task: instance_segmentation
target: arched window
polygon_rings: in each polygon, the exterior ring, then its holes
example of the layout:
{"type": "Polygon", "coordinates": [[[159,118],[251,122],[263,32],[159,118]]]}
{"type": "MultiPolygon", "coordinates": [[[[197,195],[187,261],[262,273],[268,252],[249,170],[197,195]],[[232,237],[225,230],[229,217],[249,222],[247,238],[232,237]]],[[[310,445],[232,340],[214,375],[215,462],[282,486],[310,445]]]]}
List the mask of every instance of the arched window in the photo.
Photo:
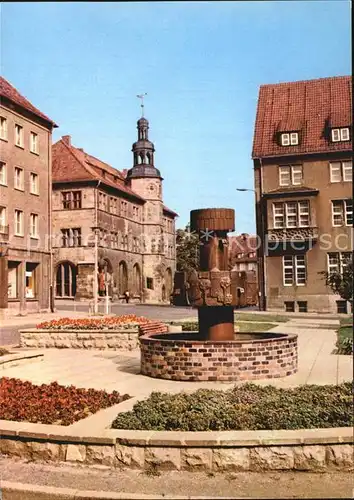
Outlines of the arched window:
{"type": "Polygon", "coordinates": [[[128,290],[128,274],[127,265],[125,261],[121,261],[119,264],[119,283],[118,281],[119,294],[122,295],[128,290]]]}
{"type": "Polygon", "coordinates": [[[72,263],[67,261],[62,263],[58,264],[56,271],[56,297],[74,297],[76,293],[76,283],[77,271],[76,266],[72,263]]]}
{"type": "Polygon", "coordinates": [[[140,164],[144,163],[144,154],[142,153],[140,153],[138,157],[138,164],[140,164]]]}
{"type": "Polygon", "coordinates": [[[151,154],[149,152],[146,154],[147,162],[149,164],[151,164],[151,154]]]}
{"type": "Polygon", "coordinates": [[[139,295],[141,294],[141,273],[140,268],[138,264],[135,264],[133,268],[133,290],[134,294],[139,295]]]}

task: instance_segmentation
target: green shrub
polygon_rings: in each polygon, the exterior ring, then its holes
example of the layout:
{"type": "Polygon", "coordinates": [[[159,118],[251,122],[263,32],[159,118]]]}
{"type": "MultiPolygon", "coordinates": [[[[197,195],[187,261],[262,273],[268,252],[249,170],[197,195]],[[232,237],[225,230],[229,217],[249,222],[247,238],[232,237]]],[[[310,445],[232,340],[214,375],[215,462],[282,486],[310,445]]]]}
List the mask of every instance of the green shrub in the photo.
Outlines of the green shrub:
{"type": "Polygon", "coordinates": [[[136,403],[131,411],[118,414],[111,427],[118,429],[155,430],[205,431],[268,429],[284,429],[344,427],[353,425],[353,403],[351,383],[343,383],[337,386],[326,386],[306,385],[291,389],[279,389],[270,385],[264,387],[249,383],[224,391],[201,389],[189,394],[184,392],[173,394],[153,392],[148,399],[136,403]]]}
{"type": "Polygon", "coordinates": [[[184,322],[186,323],[182,323],[182,331],[198,331],[199,329],[199,327],[198,322],[184,322]]]}

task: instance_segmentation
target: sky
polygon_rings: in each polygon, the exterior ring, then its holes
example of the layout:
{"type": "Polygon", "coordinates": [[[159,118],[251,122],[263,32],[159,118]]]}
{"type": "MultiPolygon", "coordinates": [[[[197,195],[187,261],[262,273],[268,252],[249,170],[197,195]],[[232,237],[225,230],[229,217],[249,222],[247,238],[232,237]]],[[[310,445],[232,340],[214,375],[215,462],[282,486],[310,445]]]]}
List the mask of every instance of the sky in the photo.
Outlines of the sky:
{"type": "Polygon", "coordinates": [[[1,3],[1,74],[37,107],[59,125],[53,136],[54,143],[63,135],[71,135],[73,144],[120,170],[132,167],[131,145],[136,139],[136,122],[140,116],[140,102],[135,95],[146,92],[145,115],[150,121],[150,139],[156,144],[155,165],[164,177],[163,190],[165,204],[178,213],[177,228],[188,224],[190,211],[199,208],[217,207],[234,208],[236,215],[236,233],[255,233],[254,192],[236,192],[237,188],[253,189],[252,145],[259,86],[265,84],[351,74],[350,4],[348,0],[192,2],[51,2],[1,3]]]}

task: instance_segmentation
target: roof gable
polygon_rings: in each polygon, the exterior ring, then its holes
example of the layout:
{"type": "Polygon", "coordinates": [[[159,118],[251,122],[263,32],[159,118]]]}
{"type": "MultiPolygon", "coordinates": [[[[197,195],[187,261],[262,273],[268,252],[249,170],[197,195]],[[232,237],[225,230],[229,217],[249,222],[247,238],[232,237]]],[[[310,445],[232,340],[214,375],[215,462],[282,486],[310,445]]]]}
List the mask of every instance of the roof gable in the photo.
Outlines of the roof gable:
{"type": "Polygon", "coordinates": [[[352,126],[352,82],[350,76],[342,76],[295,82],[265,85],[260,86],[255,128],[252,157],[254,158],[261,157],[348,150],[352,150],[352,141],[334,143],[328,140],[328,132],[331,127],[346,126],[352,126]],[[298,145],[290,146],[281,146],[277,141],[277,133],[300,131],[300,141],[298,145]]]}
{"type": "Polygon", "coordinates": [[[22,95],[18,92],[16,88],[11,85],[6,79],[0,76],[0,96],[9,100],[47,122],[53,127],[57,127],[57,125],[48,117],[37,108],[29,101],[22,95]]]}
{"type": "Polygon", "coordinates": [[[141,202],[145,202],[145,199],[140,196],[136,193],[128,186],[126,186],[119,171],[105,163],[88,154],[82,149],[77,148],[71,145],[68,140],[61,139],[53,145],[52,153],[53,175],[53,183],[97,180],[109,187],[114,188],[132,197],[141,202]],[[109,175],[107,176],[104,174],[106,171],[109,175]]]}

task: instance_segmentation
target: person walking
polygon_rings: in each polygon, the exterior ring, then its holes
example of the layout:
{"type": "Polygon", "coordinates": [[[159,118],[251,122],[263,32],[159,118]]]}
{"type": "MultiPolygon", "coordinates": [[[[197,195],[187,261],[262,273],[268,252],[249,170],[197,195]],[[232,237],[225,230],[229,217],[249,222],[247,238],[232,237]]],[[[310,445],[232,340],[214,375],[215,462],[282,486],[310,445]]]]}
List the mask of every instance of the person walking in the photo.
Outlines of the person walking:
{"type": "Polygon", "coordinates": [[[130,294],[128,290],[126,290],[124,294],[125,300],[128,305],[130,298],[130,294]]]}

